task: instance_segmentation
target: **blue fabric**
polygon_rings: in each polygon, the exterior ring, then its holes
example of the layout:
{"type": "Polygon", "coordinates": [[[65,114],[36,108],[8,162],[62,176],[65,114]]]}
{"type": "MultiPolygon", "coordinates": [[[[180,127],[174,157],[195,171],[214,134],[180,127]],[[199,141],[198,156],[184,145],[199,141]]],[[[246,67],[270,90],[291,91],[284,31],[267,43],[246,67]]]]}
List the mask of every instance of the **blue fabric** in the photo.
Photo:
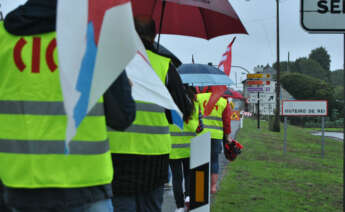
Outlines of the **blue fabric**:
{"type": "Polygon", "coordinates": [[[105,199],[107,200],[103,200],[92,203],[86,204],[82,206],[77,207],[65,208],[39,208],[12,208],[11,211],[12,212],[57,212],[61,211],[66,212],[113,212],[114,210],[111,199],[105,199]]]}
{"type": "Polygon", "coordinates": [[[219,172],[219,154],[221,153],[222,149],[222,140],[220,139],[211,139],[211,174],[218,174],[219,172]]]}
{"type": "Polygon", "coordinates": [[[113,197],[113,199],[114,211],[125,212],[161,212],[162,210],[163,198],[163,187],[159,187],[153,191],[130,196],[117,196],[113,197]]]}
{"type": "Polygon", "coordinates": [[[176,112],[178,111],[172,110],[171,109],[172,122],[182,130],[183,128],[183,120],[181,116],[176,112]]]}
{"type": "Polygon", "coordinates": [[[89,102],[89,99],[92,81],[95,63],[97,50],[94,34],[94,28],[92,22],[89,22],[87,30],[87,45],[86,50],[81,66],[81,70],[80,70],[76,87],[77,90],[80,91],[81,95],[74,109],[74,114],[75,124],[77,128],[85,116],[86,116],[89,102]]]}
{"type": "Polygon", "coordinates": [[[177,70],[180,75],[182,82],[190,85],[197,86],[219,85],[229,85],[234,84],[233,82],[224,72],[217,68],[209,65],[203,64],[182,64],[177,70]]]}

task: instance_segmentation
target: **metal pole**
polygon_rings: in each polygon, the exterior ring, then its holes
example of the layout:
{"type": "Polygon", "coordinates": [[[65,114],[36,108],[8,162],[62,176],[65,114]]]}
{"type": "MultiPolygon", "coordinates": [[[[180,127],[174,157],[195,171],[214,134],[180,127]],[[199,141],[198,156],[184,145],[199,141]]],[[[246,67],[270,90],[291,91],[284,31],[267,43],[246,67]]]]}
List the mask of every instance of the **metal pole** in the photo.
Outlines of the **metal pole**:
{"type": "MultiPolygon", "coordinates": [[[[2,21],[4,19],[2,11],[0,9],[0,21],[2,21]]],[[[0,3],[0,7],[1,9],[1,5],[0,3]]]]}
{"type": "Polygon", "coordinates": [[[258,97],[257,102],[258,102],[257,105],[257,111],[258,109],[257,114],[257,128],[260,129],[260,104],[259,91],[257,94],[257,99],[258,97]]]}
{"type": "Polygon", "coordinates": [[[276,10],[277,8],[276,14],[277,12],[276,19],[277,38],[277,64],[276,83],[276,101],[275,118],[274,122],[273,131],[278,132],[280,132],[280,55],[279,36],[279,0],[276,0],[276,10]]]}
{"type": "Polygon", "coordinates": [[[322,139],[321,154],[322,158],[324,158],[324,141],[325,143],[324,138],[324,131],[325,123],[325,119],[322,115],[322,127],[321,125],[322,131],[322,139]]]}
{"type": "Polygon", "coordinates": [[[284,154],[286,154],[287,148],[287,118],[288,117],[284,116],[284,144],[283,148],[284,154]]]}
{"type": "Polygon", "coordinates": [[[290,57],[290,53],[288,51],[288,57],[287,68],[287,72],[289,72],[289,67],[290,57]]]}
{"type": "MultiPolygon", "coordinates": [[[[343,172],[345,169],[345,103],[343,107],[344,114],[344,118],[343,121],[344,119],[343,134],[343,153],[344,157],[343,162],[343,172]]],[[[343,55],[344,59],[343,64],[344,75],[343,78],[345,83],[345,33],[344,35],[344,41],[343,39],[344,50],[343,55]]],[[[343,177],[343,183],[345,186],[345,177],[343,177]]],[[[344,87],[344,101],[345,99],[345,85],[344,87]]],[[[345,203],[345,195],[343,195],[343,200],[345,203]]],[[[345,210],[345,204],[343,205],[344,207],[344,212],[345,210]]]]}

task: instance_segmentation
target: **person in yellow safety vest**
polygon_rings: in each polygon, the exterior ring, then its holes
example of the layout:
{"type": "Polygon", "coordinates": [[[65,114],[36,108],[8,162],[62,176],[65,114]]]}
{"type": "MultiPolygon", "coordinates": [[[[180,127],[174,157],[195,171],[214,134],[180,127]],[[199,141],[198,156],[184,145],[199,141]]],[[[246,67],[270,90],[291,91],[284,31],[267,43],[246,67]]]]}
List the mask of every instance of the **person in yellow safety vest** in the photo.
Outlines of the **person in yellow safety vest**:
{"type": "Polygon", "coordinates": [[[190,119],[184,122],[184,126],[183,131],[174,125],[170,125],[170,133],[172,141],[172,149],[169,158],[170,158],[169,163],[172,173],[172,179],[173,189],[177,210],[176,208],[176,212],[183,212],[186,204],[188,208],[190,198],[190,194],[189,190],[190,182],[189,174],[190,144],[192,138],[202,131],[202,127],[201,114],[199,109],[199,105],[196,101],[196,92],[194,88],[186,85],[186,92],[190,100],[194,103],[194,107],[193,114],[190,119]],[[183,189],[182,184],[183,180],[184,182],[185,193],[183,193],[183,189]]]}
{"type": "MultiPolygon", "coordinates": [[[[169,132],[169,123],[172,123],[171,118],[171,113],[160,106],[148,102],[136,101],[136,118],[132,126],[123,132],[119,132],[109,129],[109,136],[115,175],[112,185],[114,194],[113,203],[115,211],[128,212],[142,211],[159,212],[161,211],[163,200],[163,186],[168,180],[168,174],[169,154],[171,150],[171,138],[169,132]]],[[[148,57],[153,69],[162,81],[167,87],[175,102],[183,114],[186,121],[192,113],[193,106],[185,95],[183,85],[177,71],[171,63],[169,58],[161,56],[154,51],[153,44],[155,34],[155,23],[151,18],[143,17],[135,17],[135,26],[138,33],[146,48],[148,57]]]]}
{"type": "MultiPolygon", "coordinates": [[[[225,98],[221,97],[217,102],[213,108],[211,113],[207,117],[203,116],[204,132],[211,132],[211,193],[213,194],[217,192],[216,184],[218,180],[219,164],[219,153],[221,153],[222,147],[222,142],[224,138],[229,142],[233,141],[230,135],[231,131],[231,110],[230,105],[225,98]]],[[[197,100],[201,108],[202,114],[204,114],[206,106],[211,97],[211,93],[198,93],[197,96],[197,100]]]]}
{"type": "MultiPolygon", "coordinates": [[[[57,57],[55,25],[56,21],[56,0],[30,0],[14,10],[6,16],[5,20],[0,22],[0,127],[0,180],[3,184],[3,193],[0,194],[0,199],[4,195],[5,204],[13,212],[51,212],[55,211],[74,212],[113,212],[111,199],[112,195],[111,184],[113,176],[113,170],[102,100],[102,98],[85,118],[78,128],[75,138],[71,141],[68,156],[65,152],[65,139],[67,123],[67,118],[63,104],[63,96],[61,90],[57,57]]],[[[131,96],[131,89],[127,76],[123,73],[117,81],[121,83],[119,93],[125,97],[116,102],[119,107],[134,108],[127,116],[134,117],[127,123],[122,123],[128,127],[135,117],[135,103],[131,96]],[[126,99],[125,103],[120,101],[126,99]]]]}

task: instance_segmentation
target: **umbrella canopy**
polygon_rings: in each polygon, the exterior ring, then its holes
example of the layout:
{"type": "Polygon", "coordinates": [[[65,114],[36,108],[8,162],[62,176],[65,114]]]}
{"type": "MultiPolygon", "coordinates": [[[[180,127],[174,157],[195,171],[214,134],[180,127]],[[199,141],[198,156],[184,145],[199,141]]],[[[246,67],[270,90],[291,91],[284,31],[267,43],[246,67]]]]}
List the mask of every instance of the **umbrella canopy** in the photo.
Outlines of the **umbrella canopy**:
{"type": "Polygon", "coordinates": [[[158,45],[158,43],[156,42],[154,42],[154,49],[155,47],[157,51],[160,55],[165,56],[171,59],[175,66],[177,67],[181,65],[182,63],[172,52],[160,44],[158,45]],[[159,47],[157,50],[157,46],[160,46],[159,47]]]}
{"type": "Polygon", "coordinates": [[[233,90],[229,88],[224,92],[223,96],[226,97],[230,97],[234,99],[245,99],[241,93],[233,90]]]}
{"type": "Polygon", "coordinates": [[[234,84],[232,80],[223,72],[219,69],[215,67],[205,64],[182,64],[177,70],[181,76],[182,82],[193,86],[200,86],[229,85],[234,84]]]}
{"type": "Polygon", "coordinates": [[[238,33],[243,34],[248,34],[236,13],[233,9],[228,0],[219,0],[215,1],[203,0],[158,0],[132,0],[133,12],[134,16],[148,16],[155,20],[157,32],[161,32],[163,34],[170,34],[183,35],[209,39],[222,35],[238,33]],[[163,7],[165,11],[161,11],[163,7]],[[160,31],[160,23],[162,27],[160,31]]]}

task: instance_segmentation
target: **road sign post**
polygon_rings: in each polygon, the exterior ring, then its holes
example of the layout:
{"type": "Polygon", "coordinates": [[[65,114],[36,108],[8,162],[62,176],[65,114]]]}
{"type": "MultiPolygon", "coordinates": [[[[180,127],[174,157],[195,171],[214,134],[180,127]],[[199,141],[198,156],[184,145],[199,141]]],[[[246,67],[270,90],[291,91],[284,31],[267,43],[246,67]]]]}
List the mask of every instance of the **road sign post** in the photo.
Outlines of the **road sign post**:
{"type": "Polygon", "coordinates": [[[259,91],[257,94],[258,99],[257,108],[257,128],[260,129],[260,102],[259,91]]]}
{"type": "Polygon", "coordinates": [[[321,153],[322,159],[324,156],[324,116],[328,116],[328,102],[325,100],[283,100],[282,103],[282,116],[284,116],[284,154],[286,153],[287,137],[286,139],[287,125],[287,116],[321,116],[322,118],[322,136],[321,149],[321,153]]]}
{"type": "Polygon", "coordinates": [[[284,120],[284,142],[283,151],[285,155],[287,151],[287,118],[285,115],[284,120]]]}
{"type": "MultiPolygon", "coordinates": [[[[303,28],[307,31],[315,33],[336,33],[343,34],[344,41],[343,45],[344,57],[344,75],[343,77],[345,82],[345,21],[344,23],[345,15],[345,2],[337,0],[325,0],[319,1],[305,0],[301,0],[301,24],[303,28]]],[[[344,130],[343,139],[343,143],[345,143],[345,130],[344,130]]],[[[343,155],[345,161],[345,144],[343,148],[344,156],[343,155]]],[[[345,98],[345,85],[344,87],[344,100],[345,98]]],[[[345,171],[345,162],[343,168],[345,171]]],[[[345,184],[345,177],[343,182],[345,184]]],[[[343,106],[345,111],[345,104],[344,106],[343,106]]],[[[345,118],[345,112],[344,114],[344,120],[345,118]]],[[[344,127],[345,129],[345,121],[344,123],[344,127]]]]}

